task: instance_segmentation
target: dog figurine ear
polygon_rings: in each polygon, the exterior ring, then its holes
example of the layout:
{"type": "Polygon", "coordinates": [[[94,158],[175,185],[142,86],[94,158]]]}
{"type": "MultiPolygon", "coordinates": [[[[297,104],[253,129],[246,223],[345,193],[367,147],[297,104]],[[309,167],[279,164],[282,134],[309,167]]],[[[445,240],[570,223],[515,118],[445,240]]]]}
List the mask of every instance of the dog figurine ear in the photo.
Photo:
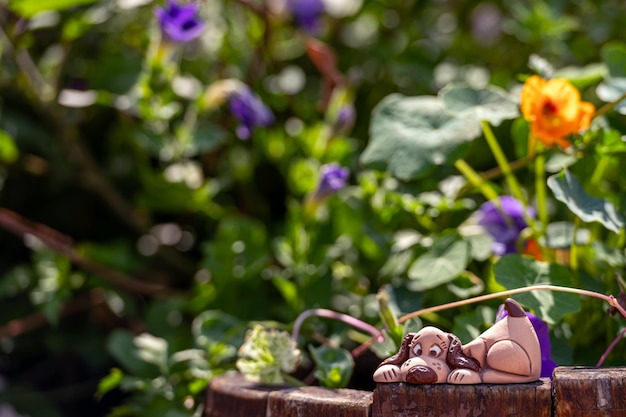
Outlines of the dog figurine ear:
{"type": "Polygon", "coordinates": [[[451,370],[460,369],[468,369],[476,372],[480,372],[480,364],[476,359],[463,353],[461,341],[458,337],[450,333],[448,334],[449,344],[448,353],[446,358],[446,362],[451,369],[451,370]]]}
{"type": "Polygon", "coordinates": [[[409,357],[410,349],[410,345],[415,334],[416,333],[408,333],[403,339],[399,351],[394,355],[386,359],[379,364],[378,368],[384,365],[390,364],[391,365],[401,366],[409,357]]]}

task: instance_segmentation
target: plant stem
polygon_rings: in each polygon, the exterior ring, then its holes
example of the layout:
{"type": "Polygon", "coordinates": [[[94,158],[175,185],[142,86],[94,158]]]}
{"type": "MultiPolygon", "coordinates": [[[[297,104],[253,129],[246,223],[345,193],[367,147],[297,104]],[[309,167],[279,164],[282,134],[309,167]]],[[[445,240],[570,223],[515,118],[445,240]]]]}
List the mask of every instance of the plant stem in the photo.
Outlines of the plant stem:
{"type": "Polygon", "coordinates": [[[514,197],[526,205],[525,197],[517,180],[512,171],[507,159],[498,142],[488,122],[482,120],[481,124],[482,130],[488,144],[493,154],[505,177],[505,179],[514,197]]]}
{"type": "Polygon", "coordinates": [[[314,316],[328,318],[341,321],[354,327],[364,331],[370,334],[379,341],[384,341],[384,335],[379,329],[363,321],[348,315],[330,310],[319,308],[317,309],[312,309],[302,312],[297,318],[294,324],[292,335],[292,340],[297,342],[302,324],[307,318],[314,316]]]}
{"type": "Polygon", "coordinates": [[[606,359],[607,358],[609,354],[617,344],[626,334],[626,329],[625,327],[618,335],[607,348],[601,357],[596,365],[596,367],[600,367],[606,359]]]}
{"type": "Polygon", "coordinates": [[[281,374],[282,378],[287,382],[297,387],[302,387],[307,386],[307,384],[288,374],[282,373],[281,374]]]}
{"type": "Polygon", "coordinates": [[[591,177],[590,182],[593,187],[600,187],[603,178],[611,162],[611,158],[602,157],[604,158],[600,158],[596,165],[593,173],[591,177]]]}
{"type": "Polygon", "coordinates": [[[91,272],[119,288],[135,293],[158,297],[181,296],[186,294],[181,291],[167,287],[161,284],[138,280],[121,272],[87,258],[75,249],[71,238],[47,226],[27,220],[16,213],[0,206],[0,227],[22,238],[28,235],[34,236],[54,252],[69,259],[72,263],[85,270],[91,272]]]}
{"type": "Polygon", "coordinates": [[[564,287],[551,285],[534,285],[530,286],[493,293],[445,304],[419,310],[405,315],[399,318],[399,324],[411,319],[420,316],[424,314],[436,312],[497,298],[504,297],[527,292],[543,290],[574,293],[581,295],[589,296],[601,299],[607,302],[614,307],[626,318],[626,311],[617,301],[613,295],[608,296],[596,292],[575,288],[564,287]]]}
{"type": "Polygon", "coordinates": [[[492,188],[466,161],[462,159],[458,159],[455,163],[455,167],[459,170],[472,185],[480,190],[480,191],[488,200],[493,201],[498,201],[498,195],[492,188]]]}
{"type": "Polygon", "coordinates": [[[542,153],[537,153],[535,160],[535,191],[537,208],[540,225],[540,235],[543,235],[548,222],[547,201],[547,195],[545,173],[545,155],[542,153]]]}

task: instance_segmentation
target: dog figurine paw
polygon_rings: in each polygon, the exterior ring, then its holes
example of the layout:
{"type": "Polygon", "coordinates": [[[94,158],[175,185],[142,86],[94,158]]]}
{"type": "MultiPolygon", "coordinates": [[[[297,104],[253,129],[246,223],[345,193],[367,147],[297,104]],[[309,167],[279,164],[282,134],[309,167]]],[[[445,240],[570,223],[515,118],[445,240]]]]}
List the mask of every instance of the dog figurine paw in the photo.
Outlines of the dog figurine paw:
{"type": "Polygon", "coordinates": [[[447,383],[455,384],[500,383],[523,383],[539,380],[541,369],[541,354],[539,342],[533,326],[520,305],[510,298],[505,301],[505,308],[508,314],[504,319],[500,320],[474,340],[463,346],[458,337],[431,326],[424,327],[418,333],[410,333],[405,336],[398,353],[382,362],[374,373],[374,381],[383,383],[388,382],[404,382],[415,384],[447,383]]]}

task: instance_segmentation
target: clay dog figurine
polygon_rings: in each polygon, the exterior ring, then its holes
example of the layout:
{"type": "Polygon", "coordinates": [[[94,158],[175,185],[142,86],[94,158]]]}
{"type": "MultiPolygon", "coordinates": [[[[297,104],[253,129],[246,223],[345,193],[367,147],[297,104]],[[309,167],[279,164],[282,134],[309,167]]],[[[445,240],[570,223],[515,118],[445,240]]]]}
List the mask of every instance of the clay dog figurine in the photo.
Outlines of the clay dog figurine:
{"type": "Polygon", "coordinates": [[[463,346],[458,337],[431,326],[425,327],[416,333],[409,333],[405,337],[398,353],[382,362],[374,373],[374,382],[406,382],[414,384],[448,383],[455,384],[496,383],[522,383],[535,381],[540,378],[541,366],[541,354],[539,342],[534,329],[521,306],[512,299],[506,299],[505,306],[508,316],[496,323],[471,342],[463,346]]]}

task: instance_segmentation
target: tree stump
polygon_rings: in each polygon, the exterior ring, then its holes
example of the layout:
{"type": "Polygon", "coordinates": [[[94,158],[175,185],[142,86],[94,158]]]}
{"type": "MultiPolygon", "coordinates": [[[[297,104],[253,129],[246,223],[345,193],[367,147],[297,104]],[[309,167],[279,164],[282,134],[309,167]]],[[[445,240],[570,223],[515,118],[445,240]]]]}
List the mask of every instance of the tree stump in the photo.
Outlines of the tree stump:
{"type": "Polygon", "coordinates": [[[372,392],[366,391],[346,389],[327,389],[319,387],[302,387],[298,388],[287,385],[275,386],[270,387],[250,382],[239,375],[217,377],[212,380],[207,391],[206,403],[203,417],[324,417],[328,416],[337,417],[369,417],[371,413],[372,392]]]}
{"type": "Polygon", "coordinates": [[[555,407],[555,417],[621,417],[626,416],[626,368],[613,368],[559,367],[555,369],[553,378],[555,407]]]}
{"type": "Polygon", "coordinates": [[[208,387],[204,415],[206,417],[265,417],[266,413],[268,397],[271,392],[281,390],[289,387],[288,385],[276,386],[270,387],[247,381],[243,376],[239,375],[214,377],[208,387]]]}
{"type": "Polygon", "coordinates": [[[551,381],[546,378],[536,382],[523,384],[496,384],[454,385],[446,384],[416,385],[401,383],[379,383],[374,392],[348,389],[327,389],[319,387],[305,387],[297,388],[287,385],[271,387],[249,382],[239,375],[216,377],[211,381],[207,393],[204,417],[433,417],[626,417],[626,368],[557,367],[551,381]]]}
{"type": "Polygon", "coordinates": [[[369,417],[372,401],[372,393],[368,391],[363,391],[348,389],[327,389],[319,387],[302,387],[289,390],[276,391],[269,394],[267,417],[365,417],[369,417]]]}
{"type": "Polygon", "coordinates": [[[457,385],[444,384],[422,385],[414,385],[402,383],[388,383],[378,384],[374,392],[372,411],[372,417],[499,417],[505,416],[510,417],[551,417],[552,411],[551,385],[549,379],[542,379],[541,381],[523,384],[497,384],[457,385]]]}

